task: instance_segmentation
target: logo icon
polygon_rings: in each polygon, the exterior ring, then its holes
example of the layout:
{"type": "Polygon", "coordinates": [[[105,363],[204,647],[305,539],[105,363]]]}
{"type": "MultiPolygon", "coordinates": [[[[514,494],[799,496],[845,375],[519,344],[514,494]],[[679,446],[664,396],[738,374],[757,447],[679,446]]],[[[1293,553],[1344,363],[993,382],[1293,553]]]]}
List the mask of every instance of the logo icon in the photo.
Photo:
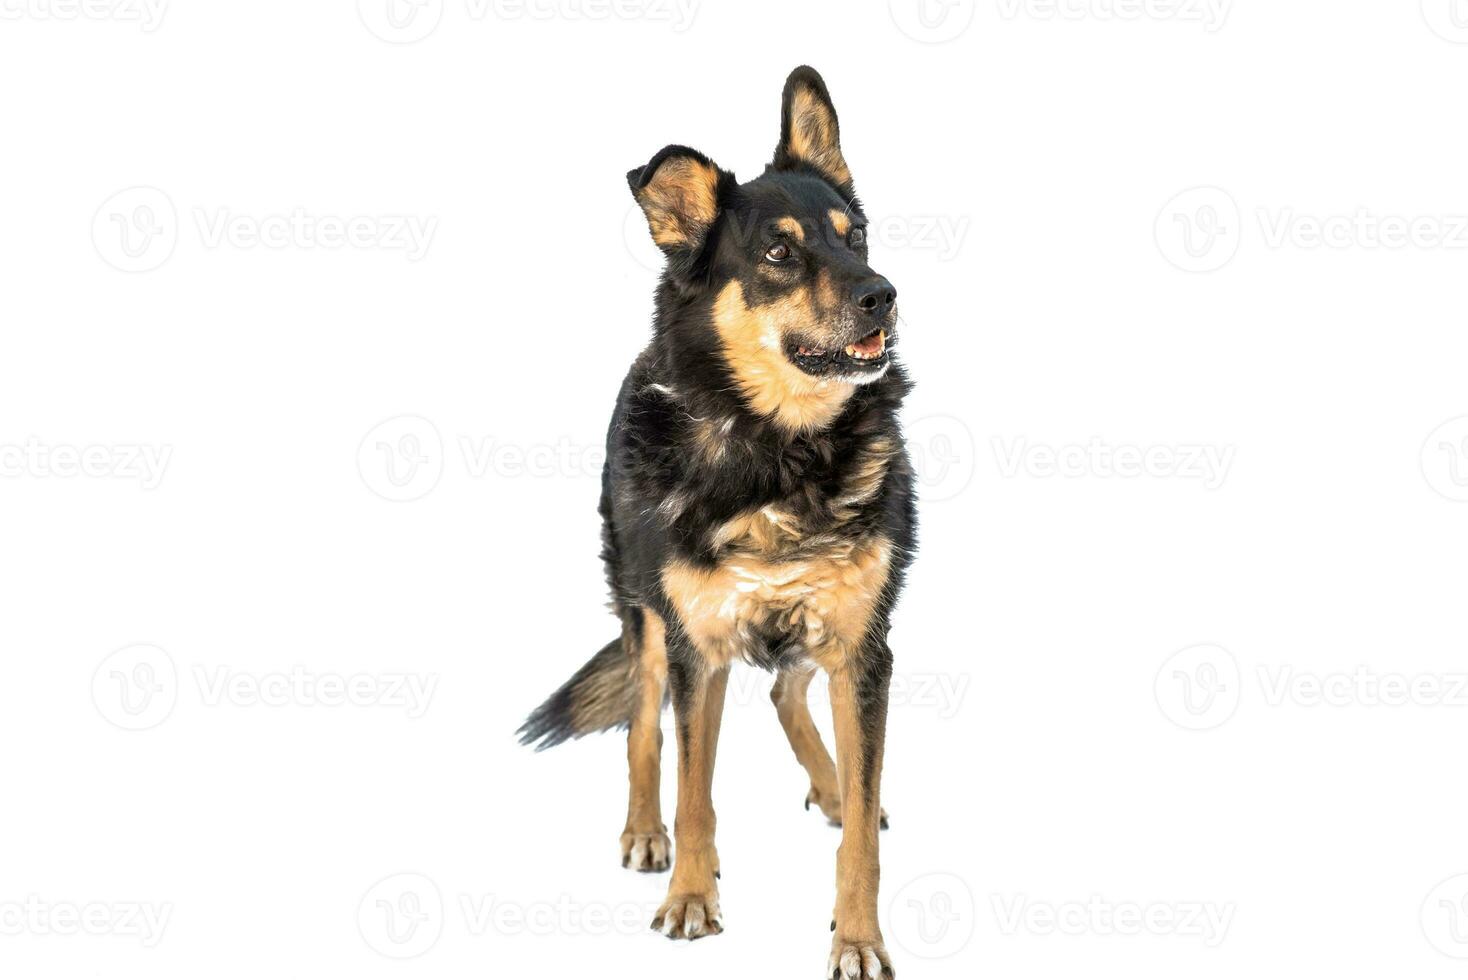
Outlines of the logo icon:
{"type": "Polygon", "coordinates": [[[1155,240],[1160,253],[1176,267],[1184,271],[1198,273],[1212,272],[1223,267],[1233,259],[1240,245],[1242,224],[1238,204],[1228,192],[1216,187],[1198,187],[1180,193],[1167,202],[1157,216],[1154,227],[1155,240]]]}
{"type": "Polygon", "coordinates": [[[1431,945],[1446,956],[1458,959],[1468,959],[1468,874],[1460,874],[1445,880],[1430,892],[1423,904],[1420,916],[1424,934],[1431,945]]]}
{"type": "Polygon", "coordinates": [[[888,932],[904,950],[913,956],[926,959],[940,959],[953,956],[962,951],[973,937],[976,927],[976,909],[972,892],[964,880],[950,873],[930,873],[913,880],[898,891],[889,904],[888,932]]]}
{"type": "Polygon", "coordinates": [[[99,255],[109,264],[123,272],[145,272],[158,268],[172,255],[178,239],[178,219],[173,203],[166,193],[154,187],[138,186],[120,191],[106,200],[95,213],[92,224],[92,238],[99,255]]]}
{"type": "Polygon", "coordinates": [[[903,33],[915,41],[933,44],[951,41],[965,32],[972,23],[975,12],[975,0],[889,0],[889,9],[892,20],[903,33]]]}
{"type": "Polygon", "coordinates": [[[1448,41],[1459,44],[1468,43],[1468,0],[1421,0],[1421,9],[1423,18],[1435,34],[1448,41]]]}
{"type": "Polygon", "coordinates": [[[1227,649],[1214,645],[1199,645],[1178,651],[1166,661],[1156,675],[1154,689],[1157,704],[1167,718],[1184,729],[1199,731],[1216,728],[1230,719],[1238,707],[1241,691],[1241,675],[1236,659],[1227,649]]]}
{"type": "Polygon", "coordinates": [[[441,479],[444,463],[444,451],[441,437],[433,422],[418,416],[404,415],[383,422],[370,431],[359,445],[357,459],[359,472],[364,483],[370,490],[389,501],[406,502],[419,499],[433,490],[441,479]]]}
{"type": "Polygon", "coordinates": [[[437,28],[443,13],[443,0],[357,0],[359,18],[371,33],[385,42],[396,44],[408,44],[422,40],[437,28]]]}
{"type": "Polygon", "coordinates": [[[624,219],[623,230],[623,239],[628,252],[638,265],[651,272],[658,273],[664,268],[665,257],[651,237],[646,217],[640,207],[634,203],[629,209],[624,219]]]}
{"type": "Polygon", "coordinates": [[[1447,499],[1460,502],[1468,501],[1468,415],[1446,422],[1433,431],[1424,444],[1421,453],[1421,466],[1424,477],[1432,488],[1447,499]]]}
{"type": "Polygon", "coordinates": [[[97,710],[108,722],[127,730],[143,730],[157,726],[169,717],[175,706],[178,695],[178,675],[169,653],[153,645],[139,644],[119,649],[105,658],[94,673],[92,681],[92,698],[97,710]]]}
{"type": "Polygon", "coordinates": [[[916,420],[907,427],[907,448],[915,470],[919,499],[928,502],[953,499],[965,490],[972,480],[976,467],[976,448],[972,433],[962,419],[947,415],[933,415],[916,420]]]}
{"type": "Polygon", "coordinates": [[[359,931],[367,945],[383,956],[396,959],[414,958],[430,950],[440,938],[444,923],[444,908],[442,898],[437,885],[425,875],[414,873],[400,873],[381,879],[364,894],[357,913],[359,931]]]}

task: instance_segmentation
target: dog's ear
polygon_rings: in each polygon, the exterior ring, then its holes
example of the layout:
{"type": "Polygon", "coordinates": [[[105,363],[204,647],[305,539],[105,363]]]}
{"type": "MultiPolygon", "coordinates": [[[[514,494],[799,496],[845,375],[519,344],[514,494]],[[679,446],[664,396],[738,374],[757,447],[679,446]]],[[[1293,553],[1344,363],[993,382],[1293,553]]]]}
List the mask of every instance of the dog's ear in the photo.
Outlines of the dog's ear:
{"type": "Polygon", "coordinates": [[[838,117],[824,81],[814,69],[808,66],[800,66],[790,74],[785,84],[782,101],[781,137],[772,165],[775,170],[790,170],[806,166],[814,169],[849,197],[853,192],[851,174],[840,148],[838,117]]]}
{"type": "Polygon", "coordinates": [[[647,165],[628,171],[627,179],[635,199],[646,216],[653,239],[667,256],[669,272],[678,278],[687,280],[697,269],[720,211],[721,203],[734,183],[733,175],[719,168],[703,154],[686,147],[673,145],[658,152],[647,165]]]}

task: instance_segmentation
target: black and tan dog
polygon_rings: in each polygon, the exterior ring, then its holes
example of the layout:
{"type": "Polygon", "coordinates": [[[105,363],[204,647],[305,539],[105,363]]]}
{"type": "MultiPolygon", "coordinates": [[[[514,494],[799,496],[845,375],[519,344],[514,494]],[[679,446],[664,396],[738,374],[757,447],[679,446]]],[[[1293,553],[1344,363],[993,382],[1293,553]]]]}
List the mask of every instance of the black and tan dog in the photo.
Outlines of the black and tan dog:
{"type": "Polygon", "coordinates": [[[779,672],[772,698],[795,755],[811,776],[810,802],[841,826],[830,977],[892,978],[877,919],[879,794],[892,657],[887,642],[889,617],[914,548],[915,516],[911,474],[896,414],[909,385],[895,359],[895,288],[870,268],[864,218],[839,141],[838,116],[817,72],[801,66],[784,85],[780,142],[764,174],[743,185],[694,149],[669,145],[627,178],[668,263],[658,289],[654,335],[622,385],[609,433],[601,503],[605,560],[622,632],[528,718],[521,736],[544,747],[593,731],[629,727],[630,805],[621,844],[624,865],[644,872],[667,869],[670,849],[659,802],[660,712],[670,694],[678,739],[677,847],[669,893],[652,926],[670,937],[692,939],[722,931],[711,784],[729,666],[738,659],[779,672]],[[834,765],[812,721],[805,695],[817,667],[828,672],[837,751],[834,765]]]}

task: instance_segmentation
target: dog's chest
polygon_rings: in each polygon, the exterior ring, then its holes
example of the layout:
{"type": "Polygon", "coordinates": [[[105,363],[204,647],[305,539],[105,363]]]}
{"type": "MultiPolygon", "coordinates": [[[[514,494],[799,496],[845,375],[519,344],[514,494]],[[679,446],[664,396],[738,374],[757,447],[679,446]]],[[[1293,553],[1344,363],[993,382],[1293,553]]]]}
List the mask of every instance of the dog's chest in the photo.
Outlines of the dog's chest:
{"type": "Polygon", "coordinates": [[[833,663],[859,645],[887,582],[891,556],[890,542],[874,535],[857,541],[837,542],[803,551],[793,558],[763,557],[754,551],[733,552],[708,569],[681,562],[670,563],[663,572],[664,590],[695,647],[716,666],[740,658],[766,667],[791,658],[808,659],[824,664],[833,663]]]}
{"type": "Polygon", "coordinates": [[[860,643],[887,581],[891,557],[890,541],[871,530],[869,516],[898,449],[896,441],[886,434],[873,435],[824,474],[791,474],[792,491],[782,499],[741,513],[705,531],[704,550],[713,563],[673,560],[662,569],[663,588],[690,639],[705,657],[719,665],[740,658],[769,668],[789,659],[825,660],[860,643]]]}

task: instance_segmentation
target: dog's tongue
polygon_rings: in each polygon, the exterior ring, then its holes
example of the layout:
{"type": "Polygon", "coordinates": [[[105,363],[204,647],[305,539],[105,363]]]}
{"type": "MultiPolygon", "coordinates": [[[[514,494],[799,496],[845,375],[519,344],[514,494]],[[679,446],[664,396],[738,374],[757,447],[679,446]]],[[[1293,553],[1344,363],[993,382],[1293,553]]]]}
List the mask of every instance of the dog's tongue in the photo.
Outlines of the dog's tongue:
{"type": "Polygon", "coordinates": [[[878,331],[858,341],[849,348],[862,355],[869,356],[880,353],[884,345],[884,338],[882,332],[878,331]]]}

